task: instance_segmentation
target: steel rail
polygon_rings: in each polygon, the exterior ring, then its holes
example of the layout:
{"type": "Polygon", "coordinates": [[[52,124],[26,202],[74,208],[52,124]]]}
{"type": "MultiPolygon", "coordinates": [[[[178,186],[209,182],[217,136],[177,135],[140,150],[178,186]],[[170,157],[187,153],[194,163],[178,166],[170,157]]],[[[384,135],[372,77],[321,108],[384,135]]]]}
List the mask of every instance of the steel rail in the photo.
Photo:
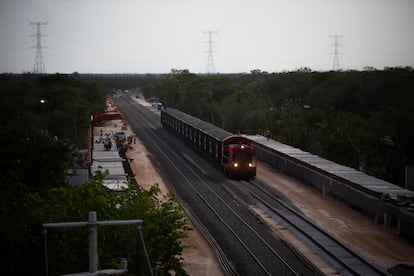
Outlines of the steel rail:
{"type": "Polygon", "coordinates": [[[291,226],[297,231],[325,253],[334,261],[349,272],[355,275],[362,275],[368,273],[368,275],[387,275],[386,273],[362,257],[354,251],[314,223],[283,201],[266,190],[254,180],[248,181],[250,182],[244,181],[241,182],[244,187],[251,195],[268,208],[272,213],[276,215],[291,226]],[[332,250],[322,244],[323,242],[328,240],[330,241],[346,253],[353,257],[355,261],[351,263],[349,258],[339,256],[332,250]],[[284,211],[289,211],[288,215],[282,213],[279,208],[277,208],[272,204],[268,202],[254,190],[251,185],[264,194],[269,197],[284,208],[284,211]],[[291,219],[292,215],[313,229],[312,232],[317,231],[323,237],[315,237],[311,235],[309,229],[306,230],[291,219]]]}
{"type": "MultiPolygon", "coordinates": [[[[165,148],[169,149],[171,153],[176,156],[177,159],[181,161],[184,166],[200,181],[214,194],[215,194],[218,199],[236,215],[242,222],[250,227],[238,214],[207,185],[203,179],[201,179],[197,172],[196,172],[178,155],[174,151],[170,150],[167,144],[165,143],[155,135],[149,134],[147,130],[143,130],[144,134],[150,139],[151,143],[158,149],[165,159],[169,161],[170,165],[174,167],[175,169],[183,178],[208,207],[235,237],[246,250],[258,264],[267,275],[272,275],[264,266],[247,245],[225,220],[220,215],[215,209],[208,201],[196,188],[189,179],[177,166],[170,158],[167,153],[159,147],[157,143],[154,142],[153,138],[162,144],[165,148]]],[[[258,234],[258,237],[262,238],[258,234]]]]}
{"type": "MultiPolygon", "coordinates": [[[[298,275],[294,268],[264,240],[258,232],[250,225],[219,195],[205,182],[195,170],[190,167],[185,159],[172,150],[170,148],[165,142],[156,135],[143,128],[142,132],[159,151],[170,164],[183,178],[191,188],[210,209],[220,221],[234,236],[251,256],[262,269],[266,275],[272,275],[247,245],[231,226],[226,221],[219,213],[197,189],[186,175],[182,172],[165,151],[161,149],[160,144],[163,146],[181,162],[183,166],[187,168],[193,175],[197,179],[225,206],[264,244],[294,275],[298,275]]],[[[123,110],[122,113],[128,118],[133,119],[130,117],[137,117],[136,113],[123,110]]],[[[144,123],[143,116],[146,120],[153,121],[144,113],[138,109],[136,110],[141,113],[140,121],[144,123]]],[[[130,104],[126,99],[122,98],[125,102],[130,104]]],[[[159,121],[156,121],[157,125],[161,125],[159,121]]],[[[153,129],[153,125],[149,124],[150,128],[153,129]]]]}

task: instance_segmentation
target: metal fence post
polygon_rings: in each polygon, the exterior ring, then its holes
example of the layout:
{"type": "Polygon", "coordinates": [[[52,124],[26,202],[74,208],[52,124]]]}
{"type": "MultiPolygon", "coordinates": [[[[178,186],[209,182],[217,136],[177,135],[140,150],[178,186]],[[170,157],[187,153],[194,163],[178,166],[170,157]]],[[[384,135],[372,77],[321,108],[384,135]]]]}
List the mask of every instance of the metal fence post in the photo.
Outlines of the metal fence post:
{"type": "Polygon", "coordinates": [[[90,211],[89,214],[88,224],[89,230],[89,272],[92,273],[97,272],[97,254],[98,256],[97,247],[97,235],[96,212],[94,211],[90,211]]]}
{"type": "Polygon", "coordinates": [[[149,269],[150,274],[153,275],[153,272],[143,236],[141,230],[143,222],[143,219],[127,220],[101,221],[97,221],[97,216],[96,211],[90,211],[88,214],[88,221],[73,222],[53,223],[43,223],[43,232],[45,239],[44,245],[45,247],[45,265],[46,275],[48,275],[48,263],[47,242],[47,238],[48,228],[57,228],[80,227],[88,227],[89,233],[89,273],[67,274],[70,275],[101,275],[101,271],[104,274],[114,274],[119,275],[119,274],[127,272],[127,268],[128,264],[126,259],[122,258],[121,261],[121,269],[113,269],[109,271],[107,270],[98,271],[98,254],[97,229],[99,225],[104,226],[119,225],[129,225],[136,224],[138,228],[139,236],[142,243],[146,259],[149,269]]]}

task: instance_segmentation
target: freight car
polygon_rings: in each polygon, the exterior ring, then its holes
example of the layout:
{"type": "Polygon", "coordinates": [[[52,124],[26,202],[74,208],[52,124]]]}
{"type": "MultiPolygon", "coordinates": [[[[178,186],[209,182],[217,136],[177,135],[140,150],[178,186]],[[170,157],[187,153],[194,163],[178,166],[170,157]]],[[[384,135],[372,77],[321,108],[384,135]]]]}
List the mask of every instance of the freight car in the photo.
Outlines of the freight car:
{"type": "Polygon", "coordinates": [[[166,108],[161,111],[161,122],[164,127],[178,136],[197,151],[220,167],[227,176],[231,178],[244,178],[248,179],[256,176],[256,160],[251,141],[247,138],[237,135],[231,133],[213,125],[175,109],[170,108],[166,108]]]}

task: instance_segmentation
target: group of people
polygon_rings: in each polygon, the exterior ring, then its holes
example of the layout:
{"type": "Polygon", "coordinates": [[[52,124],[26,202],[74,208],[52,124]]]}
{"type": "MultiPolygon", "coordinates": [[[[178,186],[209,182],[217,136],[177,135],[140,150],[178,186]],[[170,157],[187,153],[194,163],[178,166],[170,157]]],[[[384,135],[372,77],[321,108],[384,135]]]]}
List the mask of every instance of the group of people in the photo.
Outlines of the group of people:
{"type": "Polygon", "coordinates": [[[112,147],[112,141],[110,137],[109,136],[107,137],[103,140],[104,146],[104,151],[110,151],[112,147]]]}
{"type": "Polygon", "coordinates": [[[110,138],[110,134],[105,133],[106,137],[104,139],[103,134],[103,132],[101,128],[99,135],[99,139],[96,141],[94,142],[99,143],[103,143],[104,145],[104,151],[110,151],[112,148],[112,139],[110,138]]]}
{"type": "MultiPolygon", "coordinates": [[[[112,143],[111,134],[106,133],[105,136],[106,136],[105,138],[102,130],[100,130],[99,140],[95,141],[97,143],[103,143],[104,145],[104,151],[110,151],[112,147],[112,143]]],[[[134,134],[130,134],[132,135],[128,135],[127,138],[122,144],[126,146],[130,146],[132,144],[136,144],[136,135],[134,134]]]]}
{"type": "Polygon", "coordinates": [[[128,145],[129,145],[133,144],[131,143],[136,144],[136,136],[134,133],[133,135],[129,135],[127,138],[127,141],[128,145]]]}

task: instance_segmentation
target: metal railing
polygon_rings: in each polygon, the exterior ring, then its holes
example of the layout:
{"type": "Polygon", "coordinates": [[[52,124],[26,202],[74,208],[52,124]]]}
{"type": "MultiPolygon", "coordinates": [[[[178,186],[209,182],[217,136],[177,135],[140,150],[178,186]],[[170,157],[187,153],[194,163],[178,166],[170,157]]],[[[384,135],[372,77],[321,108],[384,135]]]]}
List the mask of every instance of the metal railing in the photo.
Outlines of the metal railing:
{"type": "Polygon", "coordinates": [[[87,227],[89,228],[89,272],[82,273],[78,273],[75,275],[98,275],[103,273],[108,274],[116,274],[123,273],[127,272],[127,262],[125,259],[121,259],[121,270],[112,270],[98,271],[98,257],[97,230],[97,226],[131,225],[136,224],[138,228],[139,235],[142,243],[147,264],[151,275],[153,275],[153,273],[148,253],[145,244],[142,232],[141,230],[143,221],[142,219],[130,220],[99,221],[96,220],[96,211],[90,211],[88,215],[88,221],[74,222],[52,223],[43,223],[43,232],[45,239],[45,257],[46,275],[48,275],[48,264],[47,241],[47,233],[49,228],[87,227]]]}

